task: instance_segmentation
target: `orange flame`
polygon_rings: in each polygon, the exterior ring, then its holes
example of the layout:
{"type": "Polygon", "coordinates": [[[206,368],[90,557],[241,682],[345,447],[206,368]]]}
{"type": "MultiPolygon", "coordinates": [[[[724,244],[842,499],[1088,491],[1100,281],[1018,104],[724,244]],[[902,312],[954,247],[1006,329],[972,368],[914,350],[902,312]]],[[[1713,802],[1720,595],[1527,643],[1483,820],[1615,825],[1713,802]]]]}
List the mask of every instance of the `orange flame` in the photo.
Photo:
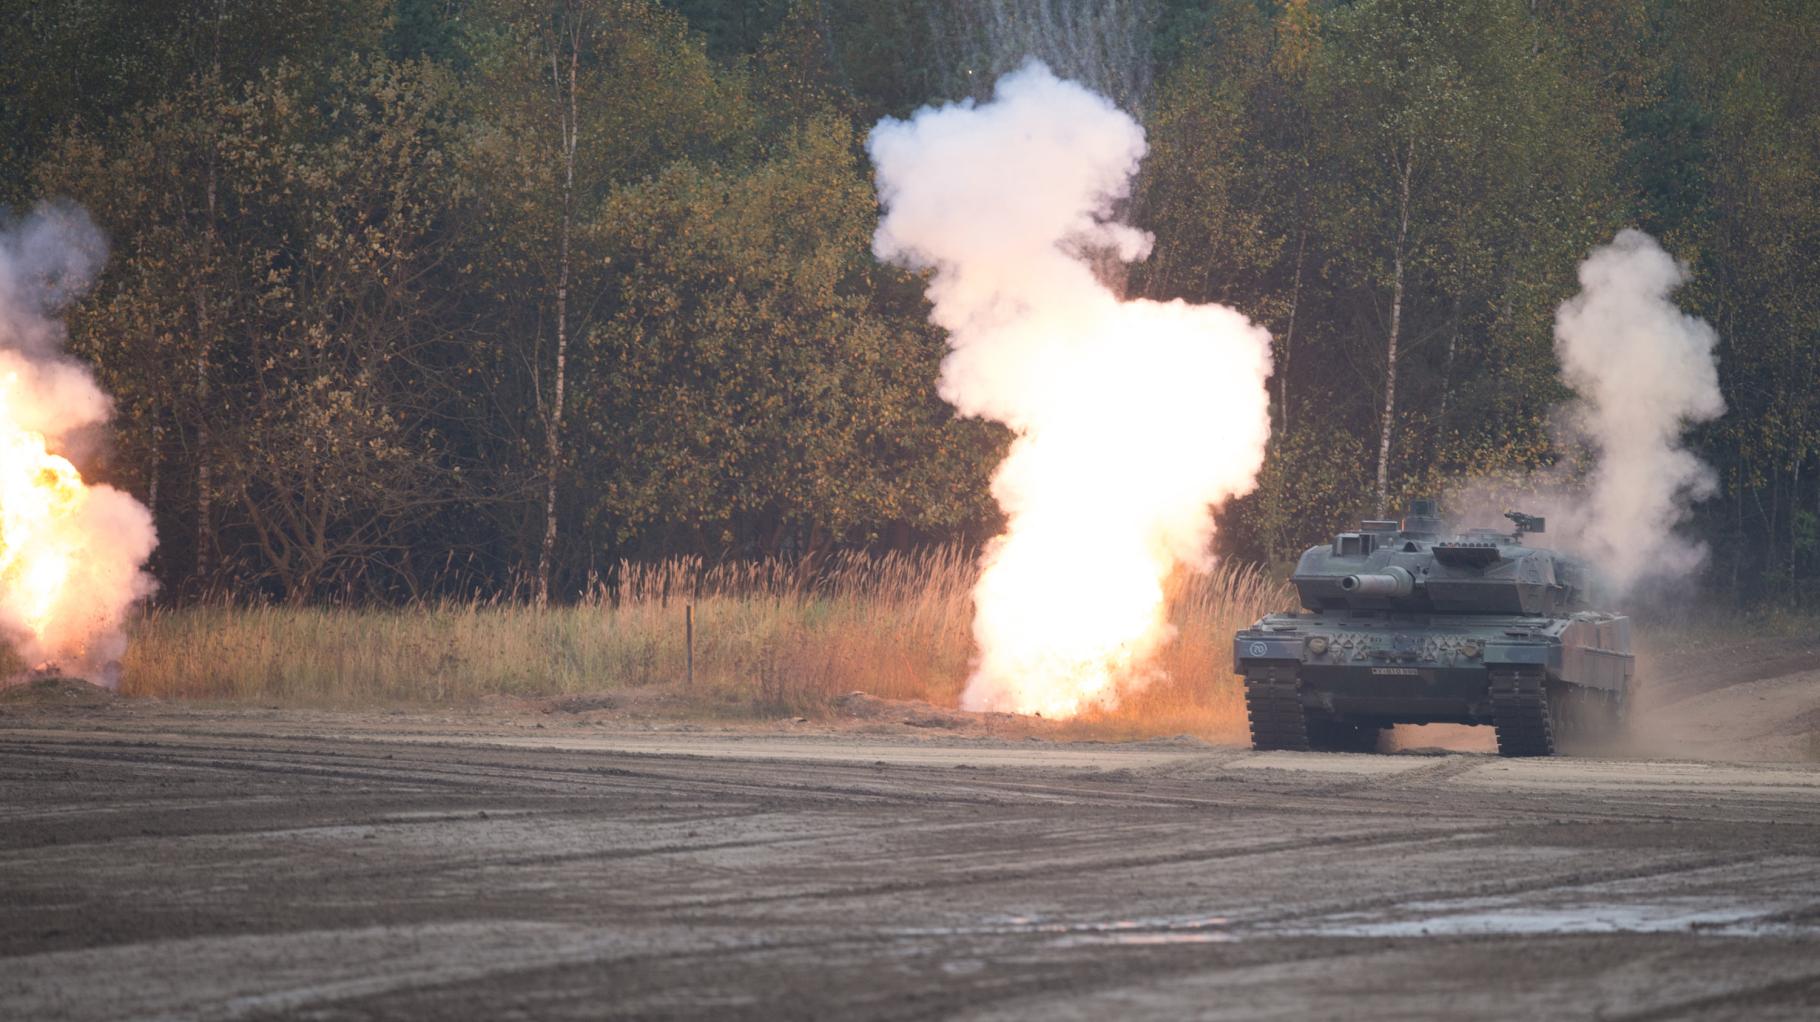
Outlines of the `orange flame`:
{"type": "Polygon", "coordinates": [[[150,592],[150,580],[138,569],[154,543],[148,512],[129,496],[107,486],[89,486],[70,460],[50,450],[45,436],[24,423],[35,419],[29,409],[34,400],[17,370],[0,373],[0,623],[19,652],[31,662],[56,661],[62,670],[91,671],[118,654],[118,623],[128,604],[150,592]]]}
{"type": "Polygon", "coordinates": [[[993,482],[993,494],[1007,513],[1007,530],[988,548],[977,590],[974,632],[981,654],[963,701],[972,708],[1072,716],[1093,705],[1112,705],[1127,690],[1151,681],[1155,656],[1173,639],[1164,583],[1176,569],[1203,570],[1211,566],[1212,507],[1252,487],[1268,432],[1261,381],[1268,371],[1268,336],[1232,310],[1177,302],[1121,301],[1103,290],[1088,305],[1098,305],[1097,315],[1033,316],[1031,323],[1066,345],[1047,360],[1042,380],[1029,375],[1018,381],[1018,397],[1041,411],[1027,419],[993,482]]]}
{"type": "Polygon", "coordinates": [[[111,666],[126,646],[121,626],[128,608],[155,588],[141,568],[157,543],[151,513],[129,495],[106,485],[89,485],[69,459],[52,449],[108,419],[113,406],[88,369],[61,353],[65,330],[55,315],[91,283],[105,256],[105,241],[84,211],[67,204],[45,204],[21,222],[0,218],[0,638],[30,665],[52,664],[60,670],[112,684],[118,674],[111,666]]]}
{"type": "Polygon", "coordinates": [[[17,373],[7,373],[0,381],[0,587],[6,591],[12,611],[38,646],[50,639],[63,605],[73,562],[79,557],[86,537],[73,525],[78,522],[89,491],[77,469],[65,458],[49,451],[43,434],[19,427],[12,413],[19,381],[17,373]]]}

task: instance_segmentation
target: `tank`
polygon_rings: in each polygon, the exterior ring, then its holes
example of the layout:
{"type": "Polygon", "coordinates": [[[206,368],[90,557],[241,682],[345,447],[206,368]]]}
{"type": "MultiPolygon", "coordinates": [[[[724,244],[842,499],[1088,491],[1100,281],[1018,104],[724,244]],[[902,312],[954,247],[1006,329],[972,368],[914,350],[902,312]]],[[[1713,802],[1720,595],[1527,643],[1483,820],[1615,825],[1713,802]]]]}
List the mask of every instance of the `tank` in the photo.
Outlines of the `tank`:
{"type": "Polygon", "coordinates": [[[1621,727],[1630,701],[1635,663],[1630,619],[1591,608],[1589,567],[1576,558],[1525,542],[1525,537],[1545,531],[1544,519],[1511,511],[1512,530],[1474,529],[1457,534],[1441,520],[1435,501],[1417,500],[1400,521],[1370,521],[1302,554],[1292,577],[1303,610],[1267,616],[1235,636],[1235,670],[1243,678],[1254,749],[1372,751],[1383,729],[1396,724],[1454,723],[1493,726],[1502,756],[1548,756],[1576,742],[1609,738],[1621,727]]]}

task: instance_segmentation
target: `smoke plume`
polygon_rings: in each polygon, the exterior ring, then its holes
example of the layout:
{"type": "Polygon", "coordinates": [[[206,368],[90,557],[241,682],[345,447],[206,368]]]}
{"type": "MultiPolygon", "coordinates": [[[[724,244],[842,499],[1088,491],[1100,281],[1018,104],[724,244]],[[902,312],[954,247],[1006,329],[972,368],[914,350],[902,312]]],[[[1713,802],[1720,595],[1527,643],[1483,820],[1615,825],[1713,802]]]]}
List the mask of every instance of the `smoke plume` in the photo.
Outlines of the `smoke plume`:
{"type": "Polygon", "coordinates": [[[1688,278],[1688,271],[1647,234],[1629,228],[1589,255],[1579,268],[1580,292],[1557,309],[1554,345],[1564,380],[1577,396],[1559,411],[1555,440],[1571,459],[1557,468],[1514,480],[1475,479],[1449,493],[1449,506],[1462,525],[1501,525],[1501,510],[1514,506],[1545,513],[1549,520],[1548,544],[1579,554],[1595,564],[1607,597],[1639,596],[1648,583],[1687,577],[1705,561],[1707,548],[1681,531],[1696,503],[1714,493],[1714,472],[1684,445],[1688,428],[1724,414],[1715,356],[1716,333],[1707,322],[1681,312],[1670,297],[1688,278]]]}
{"type": "Polygon", "coordinates": [[[131,496],[106,485],[86,485],[75,467],[63,456],[79,432],[107,421],[112,405],[87,369],[62,354],[63,328],[57,317],[66,305],[89,286],[105,258],[105,241],[86,214],[72,206],[43,206],[22,221],[0,227],[0,635],[29,666],[46,665],[106,682],[112,680],[111,665],[125,648],[120,625],[129,606],[152,591],[152,581],[141,569],[156,542],[150,514],[131,496]]]}
{"type": "Polygon", "coordinates": [[[932,272],[928,288],[933,320],[951,334],[939,391],[960,413],[1005,422],[1016,438],[991,488],[1007,517],[1006,532],[989,544],[975,594],[978,661],[962,699],[965,707],[1063,715],[1116,701],[1121,686],[1142,683],[1153,655],[1171,638],[1162,585],[1171,571],[1208,565],[1213,505],[1252,489],[1267,439],[1268,334],[1228,307],[1121,299],[1092,272],[1093,258],[1140,259],[1149,253],[1150,235],[1112,219],[1146,150],[1142,128],[1110,101],[1033,63],[999,81],[992,100],[921,109],[908,121],[884,119],[868,139],[885,213],[874,240],[879,258],[932,272]]]}
{"type": "Polygon", "coordinates": [[[1724,413],[1714,353],[1717,335],[1707,322],[1679,311],[1669,296],[1688,279],[1688,271],[1646,233],[1627,228],[1608,245],[1595,250],[1578,270],[1582,291],[1559,308],[1555,326],[1556,348],[1565,381],[1579,396],[1570,410],[1572,424],[1593,447],[1596,458],[1584,501],[1559,513],[1576,546],[1602,568],[1608,582],[1623,592],[1650,578],[1683,576],[1698,567],[1706,555],[1705,547],[1677,533],[1694,503],[1711,495],[1716,485],[1712,470],[1684,446],[1684,434],[1691,424],[1713,420],[1724,413]]]}

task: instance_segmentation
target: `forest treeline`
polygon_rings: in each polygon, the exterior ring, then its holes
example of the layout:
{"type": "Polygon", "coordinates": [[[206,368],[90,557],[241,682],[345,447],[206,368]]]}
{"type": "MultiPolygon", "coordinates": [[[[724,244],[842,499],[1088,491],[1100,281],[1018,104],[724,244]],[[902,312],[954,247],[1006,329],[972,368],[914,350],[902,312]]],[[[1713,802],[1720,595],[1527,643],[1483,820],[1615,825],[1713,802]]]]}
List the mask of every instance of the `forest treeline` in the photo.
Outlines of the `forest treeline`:
{"type": "MultiPolygon", "coordinates": [[[[986,480],[1009,438],[999,426],[955,418],[934,390],[945,337],[927,321],[920,280],[871,256],[877,209],[862,141],[876,119],[988,86],[968,63],[966,0],[195,0],[0,0],[0,202],[20,215],[46,199],[81,203],[112,239],[104,277],[68,314],[70,352],[92,366],[118,405],[108,438],[84,466],[152,507],[162,541],[153,567],[170,598],[224,592],[391,599],[452,591],[573,595],[624,559],[688,554],[717,559],[981,540],[998,527],[986,480]]],[[[1141,112],[1152,148],[1127,214],[1157,241],[1125,283],[1130,294],[1227,303],[1265,324],[1276,337],[1272,445],[1258,491],[1224,509],[1220,538],[1230,556],[1277,561],[1346,520],[1469,475],[1516,476],[1564,458],[1550,425],[1562,401],[1550,328],[1584,254],[1628,224],[1649,230],[1693,269],[1681,305],[1715,324],[1728,414],[1693,437],[1720,480],[1694,527],[1714,551],[1708,583],[1740,599],[1793,599],[1820,591],[1820,10],[1804,0],[1158,0],[1143,7],[1141,112]]],[[[1185,458],[1218,438],[1173,437],[1185,458]]]]}

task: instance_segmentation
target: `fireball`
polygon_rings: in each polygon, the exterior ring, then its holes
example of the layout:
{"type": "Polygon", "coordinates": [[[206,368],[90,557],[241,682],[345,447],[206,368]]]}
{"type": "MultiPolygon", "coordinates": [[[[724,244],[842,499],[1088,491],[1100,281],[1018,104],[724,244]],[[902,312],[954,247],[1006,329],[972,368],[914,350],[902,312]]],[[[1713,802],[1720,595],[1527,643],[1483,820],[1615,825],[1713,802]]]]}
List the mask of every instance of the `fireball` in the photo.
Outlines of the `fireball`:
{"type": "Polygon", "coordinates": [[[109,666],[125,648],[122,626],[127,610],[154,587],[142,568],[157,541],[150,513],[131,496],[109,486],[88,484],[66,455],[70,438],[107,421],[113,406],[89,370],[61,352],[65,331],[56,314],[91,283],[105,258],[106,245],[98,229],[80,208],[53,202],[0,230],[0,636],[25,662],[112,683],[115,673],[109,666]]]}
{"type": "MultiPolygon", "coordinates": [[[[109,487],[88,485],[70,460],[49,450],[46,437],[26,424],[43,416],[20,369],[0,373],[0,629],[29,663],[51,661],[67,671],[90,672],[118,654],[118,627],[127,607],[151,588],[139,566],[150,553],[152,538],[149,514],[129,496],[109,487]]],[[[16,353],[6,352],[3,361],[17,362],[16,353]]]]}
{"type": "Polygon", "coordinates": [[[940,392],[961,413],[1003,421],[1017,436],[992,485],[1008,526],[986,549],[975,597],[976,667],[961,700],[964,707],[1066,716],[1115,703],[1122,693],[1152,677],[1154,656],[1171,640],[1164,583],[1175,570],[1208,568],[1216,504],[1253,488],[1268,436],[1269,335],[1235,311],[1223,306],[1121,299],[1095,272],[1094,260],[1137,260],[1148,254],[1151,237],[1114,217],[1146,150],[1141,127],[1110,101],[1033,63],[999,81],[992,102],[925,108],[908,121],[882,121],[869,140],[885,211],[874,243],[880,257],[931,273],[932,320],[949,331],[951,351],[943,363],[940,392]]]}

